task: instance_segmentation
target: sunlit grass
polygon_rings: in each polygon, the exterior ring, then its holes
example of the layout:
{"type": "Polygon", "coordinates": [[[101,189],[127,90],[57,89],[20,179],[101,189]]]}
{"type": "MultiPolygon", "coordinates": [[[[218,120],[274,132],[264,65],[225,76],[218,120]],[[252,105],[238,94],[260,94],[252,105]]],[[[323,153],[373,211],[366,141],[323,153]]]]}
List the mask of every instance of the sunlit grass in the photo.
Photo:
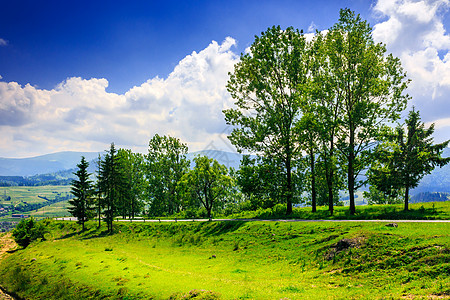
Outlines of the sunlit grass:
{"type": "Polygon", "coordinates": [[[108,235],[90,221],[87,231],[80,233],[78,224],[66,222],[51,222],[49,226],[52,230],[46,236],[48,240],[33,244],[26,249],[18,251],[0,263],[0,279],[2,285],[17,291],[21,296],[32,295],[34,299],[48,299],[49,295],[55,299],[70,295],[78,295],[82,298],[96,298],[100,297],[138,299],[166,299],[173,295],[186,293],[193,290],[207,290],[223,299],[301,299],[396,298],[413,296],[448,295],[450,282],[447,275],[450,270],[450,240],[448,223],[399,223],[397,228],[386,227],[384,222],[366,223],[268,222],[192,222],[141,224],[115,224],[115,235],[108,235]],[[355,247],[336,252],[336,244],[344,239],[359,241],[355,247]],[[66,294],[57,293],[55,287],[66,294]],[[12,273],[16,279],[11,283],[12,273]]]}

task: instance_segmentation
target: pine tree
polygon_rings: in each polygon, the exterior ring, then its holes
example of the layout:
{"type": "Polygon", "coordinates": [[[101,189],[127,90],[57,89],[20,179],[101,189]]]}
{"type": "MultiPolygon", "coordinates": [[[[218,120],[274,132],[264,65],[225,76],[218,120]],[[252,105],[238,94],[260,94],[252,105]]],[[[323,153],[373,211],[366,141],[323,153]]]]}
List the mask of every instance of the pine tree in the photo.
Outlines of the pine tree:
{"type": "Polygon", "coordinates": [[[117,214],[118,201],[120,200],[121,194],[122,175],[120,171],[117,153],[114,143],[112,143],[108,152],[100,163],[98,183],[99,191],[101,193],[104,219],[107,224],[108,230],[111,234],[113,231],[112,223],[117,214]]]}
{"type": "Polygon", "coordinates": [[[420,113],[414,109],[410,112],[406,121],[406,130],[402,127],[397,127],[394,133],[386,135],[388,140],[378,146],[376,150],[378,159],[374,161],[369,172],[369,182],[388,197],[395,197],[398,190],[404,189],[404,210],[407,211],[409,202],[409,190],[417,186],[420,181],[426,174],[430,174],[437,166],[441,167],[450,162],[450,158],[442,158],[443,149],[449,144],[450,140],[437,144],[433,144],[434,123],[428,129],[420,119],[420,113]]]}
{"type": "Polygon", "coordinates": [[[89,178],[91,174],[90,175],[87,171],[89,164],[82,155],[81,162],[77,165],[78,169],[74,174],[79,178],[74,180],[73,179],[71,193],[76,197],[69,201],[70,206],[68,210],[73,216],[77,218],[77,223],[82,225],[82,230],[85,231],[85,222],[92,218],[94,214],[93,207],[93,199],[92,201],[93,189],[92,182],[89,178]]]}

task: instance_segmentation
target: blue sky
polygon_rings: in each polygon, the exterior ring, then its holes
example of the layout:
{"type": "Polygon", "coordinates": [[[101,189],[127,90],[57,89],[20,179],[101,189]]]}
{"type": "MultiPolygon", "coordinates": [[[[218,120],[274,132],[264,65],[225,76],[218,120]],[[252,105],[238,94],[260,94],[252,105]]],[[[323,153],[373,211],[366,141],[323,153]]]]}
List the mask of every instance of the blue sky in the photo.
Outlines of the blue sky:
{"type": "Polygon", "coordinates": [[[450,60],[449,14],[450,0],[303,1],[21,1],[1,1],[0,37],[0,157],[22,157],[67,150],[84,151],[102,151],[113,141],[120,146],[145,153],[148,141],[155,133],[175,135],[185,141],[193,151],[209,148],[232,150],[226,141],[227,127],[221,114],[221,110],[233,104],[225,88],[227,73],[238,60],[239,56],[253,41],[254,37],[272,25],[291,26],[308,32],[313,29],[324,30],[330,27],[337,21],[340,8],[348,7],[357,12],[373,26],[375,40],[386,43],[388,51],[399,57],[413,82],[407,92],[414,98],[410,105],[415,105],[421,112],[423,120],[436,123],[436,141],[450,139],[450,60]]]}
{"type": "Polygon", "coordinates": [[[340,8],[349,7],[361,13],[364,18],[370,17],[369,10],[372,1],[260,1],[52,1],[4,1],[1,9],[5,12],[0,19],[0,37],[9,42],[9,46],[0,48],[0,73],[5,81],[14,81],[23,84],[29,83],[41,88],[50,89],[69,77],[79,76],[85,78],[107,78],[109,82],[108,91],[122,93],[154,76],[167,77],[180,60],[193,51],[200,51],[209,45],[212,40],[223,41],[228,35],[237,40],[236,53],[240,53],[252,43],[253,37],[273,25],[292,26],[306,30],[313,22],[319,30],[329,28],[336,20],[340,8]]]}

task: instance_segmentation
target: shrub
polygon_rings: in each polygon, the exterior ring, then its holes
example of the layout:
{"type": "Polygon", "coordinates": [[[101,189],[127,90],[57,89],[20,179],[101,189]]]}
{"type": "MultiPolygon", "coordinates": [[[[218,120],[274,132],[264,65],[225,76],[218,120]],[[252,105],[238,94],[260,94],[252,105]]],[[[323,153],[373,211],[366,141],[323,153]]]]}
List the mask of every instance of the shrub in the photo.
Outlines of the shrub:
{"type": "Polygon", "coordinates": [[[33,217],[26,219],[22,219],[13,231],[13,236],[17,244],[25,248],[33,241],[39,239],[44,239],[44,235],[47,231],[45,226],[43,223],[36,221],[33,217]]]}

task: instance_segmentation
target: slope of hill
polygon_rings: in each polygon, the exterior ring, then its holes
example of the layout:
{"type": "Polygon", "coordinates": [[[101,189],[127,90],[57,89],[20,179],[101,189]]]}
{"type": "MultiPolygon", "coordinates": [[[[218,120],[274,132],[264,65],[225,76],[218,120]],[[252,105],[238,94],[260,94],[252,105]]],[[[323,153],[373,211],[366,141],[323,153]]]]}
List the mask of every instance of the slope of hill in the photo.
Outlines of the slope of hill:
{"type": "Polygon", "coordinates": [[[258,299],[443,299],[450,295],[449,261],[450,257],[450,237],[444,233],[449,231],[450,223],[399,223],[397,227],[388,227],[382,222],[369,222],[358,224],[350,222],[236,222],[118,223],[114,224],[116,234],[110,235],[98,229],[96,222],[88,222],[86,232],[79,231],[80,226],[73,222],[58,222],[46,220],[47,240],[34,243],[25,249],[9,253],[0,262],[0,284],[8,291],[24,299],[258,299]]]}

